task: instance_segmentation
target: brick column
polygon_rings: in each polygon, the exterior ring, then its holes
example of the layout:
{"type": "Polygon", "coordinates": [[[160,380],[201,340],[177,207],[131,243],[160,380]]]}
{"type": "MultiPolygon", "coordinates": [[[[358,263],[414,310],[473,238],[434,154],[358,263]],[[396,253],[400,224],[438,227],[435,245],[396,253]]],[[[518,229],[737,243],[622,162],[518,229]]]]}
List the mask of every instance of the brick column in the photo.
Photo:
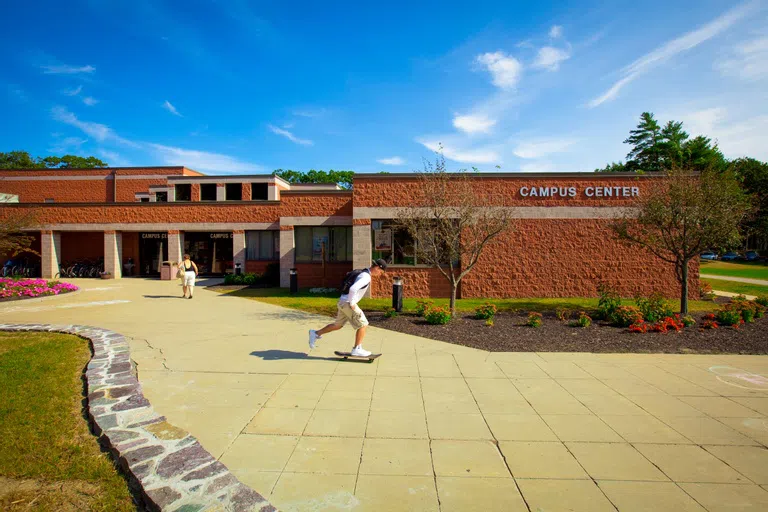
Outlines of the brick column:
{"type": "Polygon", "coordinates": [[[294,230],[292,225],[290,226],[280,226],[280,233],[279,237],[280,245],[280,286],[287,289],[290,285],[290,268],[294,268],[295,258],[295,251],[294,230]]]}
{"type": "Polygon", "coordinates": [[[113,231],[104,231],[104,271],[109,273],[116,279],[122,277],[122,233],[113,231]]]}
{"type": "Polygon", "coordinates": [[[192,202],[197,202],[201,201],[201,188],[199,183],[193,183],[191,186],[191,198],[190,198],[192,202]]]}
{"type": "Polygon", "coordinates": [[[41,266],[42,278],[49,279],[53,279],[60,272],[59,261],[61,249],[61,237],[60,233],[55,233],[51,231],[41,231],[41,266]]]}
{"type": "Polygon", "coordinates": [[[167,235],[168,251],[168,258],[172,263],[176,264],[182,260],[183,242],[179,230],[169,230],[167,235]]]}
{"type": "Polygon", "coordinates": [[[279,190],[275,183],[269,183],[268,186],[268,200],[272,201],[277,200],[279,200],[279,190]]]}
{"type": "Polygon", "coordinates": [[[236,264],[240,263],[242,272],[245,273],[246,261],[246,238],[244,230],[235,230],[232,237],[233,243],[233,264],[236,269],[236,264]]]}
{"type": "MultiPolygon", "coordinates": [[[[354,219],[352,232],[353,240],[353,269],[360,269],[370,267],[372,260],[371,219],[354,219]]],[[[366,292],[366,297],[371,297],[371,287],[369,286],[366,292]]]]}
{"type": "Polygon", "coordinates": [[[226,193],[225,184],[223,184],[219,183],[218,185],[217,183],[216,196],[216,201],[225,201],[226,199],[226,193]]]}
{"type": "Polygon", "coordinates": [[[252,189],[251,184],[252,183],[248,182],[246,183],[242,183],[242,193],[241,191],[243,201],[251,201],[252,199],[252,189]]]}

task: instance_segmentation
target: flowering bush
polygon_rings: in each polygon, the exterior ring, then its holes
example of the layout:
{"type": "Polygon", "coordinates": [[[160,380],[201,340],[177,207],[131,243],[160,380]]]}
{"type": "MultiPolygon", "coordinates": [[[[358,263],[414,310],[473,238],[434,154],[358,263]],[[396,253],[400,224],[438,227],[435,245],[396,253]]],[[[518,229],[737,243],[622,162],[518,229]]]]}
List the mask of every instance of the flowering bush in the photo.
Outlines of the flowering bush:
{"type": "Polygon", "coordinates": [[[621,301],[620,297],[616,291],[608,286],[602,284],[598,287],[599,299],[597,309],[598,319],[610,320],[616,309],[621,305],[621,301]]]}
{"type": "Polygon", "coordinates": [[[715,318],[719,324],[725,325],[729,325],[737,327],[742,321],[742,316],[740,311],[730,306],[730,304],[726,304],[717,310],[715,314],[715,318]]]}
{"type": "Polygon", "coordinates": [[[715,320],[715,316],[713,313],[709,313],[705,315],[704,315],[703,319],[706,321],[713,321],[715,320]]]}
{"type": "Polygon", "coordinates": [[[699,288],[700,294],[700,300],[713,300],[715,296],[713,292],[712,286],[708,283],[702,281],[699,288]]]}
{"type": "Polygon", "coordinates": [[[717,329],[718,327],[716,321],[712,320],[704,320],[701,326],[705,329],[717,329]]]}
{"type": "Polygon", "coordinates": [[[447,324],[451,319],[451,315],[450,311],[446,308],[438,307],[434,307],[427,310],[424,316],[427,322],[432,325],[438,325],[447,324]]]}
{"type": "Polygon", "coordinates": [[[417,304],[416,311],[417,315],[426,317],[426,313],[432,308],[434,304],[433,301],[425,300],[417,300],[416,303],[417,304]]]}
{"type": "Polygon", "coordinates": [[[684,326],[683,322],[679,319],[679,315],[674,316],[676,317],[668,316],[659,321],[652,324],[649,328],[650,331],[655,332],[665,333],[673,330],[676,332],[680,332],[684,326]]]}
{"type": "Polygon", "coordinates": [[[577,319],[573,321],[568,324],[574,327],[579,327],[586,328],[590,326],[592,322],[592,318],[582,311],[577,319]]]}
{"type": "Polygon", "coordinates": [[[765,295],[757,297],[754,301],[755,303],[760,305],[764,307],[764,308],[768,308],[768,296],[766,295],[765,295]]]}
{"type": "Polygon", "coordinates": [[[685,327],[689,327],[694,326],[696,322],[694,318],[690,315],[685,315],[681,320],[683,324],[685,327]]]}
{"type": "Polygon", "coordinates": [[[648,326],[642,319],[639,321],[634,323],[629,326],[629,331],[635,333],[646,333],[648,328],[648,326]]]}
{"type": "Polygon", "coordinates": [[[494,321],[493,318],[487,318],[485,324],[486,326],[491,327],[494,325],[494,321]]]}
{"type": "Polygon", "coordinates": [[[536,328],[541,327],[542,323],[542,314],[537,312],[529,312],[528,317],[526,324],[528,326],[536,328]]]}
{"type": "Polygon", "coordinates": [[[562,309],[558,308],[557,310],[556,308],[556,318],[561,321],[567,321],[570,319],[571,315],[571,311],[567,309],[562,309]]]}
{"type": "Polygon", "coordinates": [[[475,319],[491,319],[494,317],[498,310],[496,305],[489,303],[483,305],[475,308],[475,319]]]}
{"type": "Polygon", "coordinates": [[[394,308],[390,307],[389,307],[385,310],[384,317],[387,318],[391,318],[396,317],[398,313],[397,312],[394,308]]]}
{"type": "Polygon", "coordinates": [[[638,308],[633,306],[620,306],[616,308],[611,316],[610,322],[620,327],[627,327],[633,324],[643,322],[643,318],[642,314],[638,308]]]}
{"type": "Polygon", "coordinates": [[[674,316],[674,311],[671,304],[663,298],[663,296],[659,293],[653,293],[648,298],[636,297],[635,301],[644,319],[648,322],[657,322],[665,318],[674,316]]]}
{"type": "Polygon", "coordinates": [[[78,290],[78,287],[69,283],[64,283],[56,281],[48,281],[41,279],[20,279],[16,280],[9,278],[0,278],[0,299],[6,299],[15,297],[30,298],[52,295],[78,290]]]}

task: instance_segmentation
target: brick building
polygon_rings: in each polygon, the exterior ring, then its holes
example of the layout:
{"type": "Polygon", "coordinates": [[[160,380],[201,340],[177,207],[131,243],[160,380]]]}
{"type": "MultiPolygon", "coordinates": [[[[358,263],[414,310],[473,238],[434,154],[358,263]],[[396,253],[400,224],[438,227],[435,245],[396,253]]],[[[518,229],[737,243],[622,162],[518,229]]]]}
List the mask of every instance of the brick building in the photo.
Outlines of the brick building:
{"type": "MultiPolygon", "coordinates": [[[[391,226],[401,208],[418,200],[416,177],[410,174],[356,174],[352,191],[325,184],[292,184],[271,175],[207,176],[183,167],[151,167],[80,170],[0,170],[0,193],[18,197],[18,202],[0,205],[0,217],[34,210],[38,229],[34,246],[43,278],[55,277],[61,265],[81,260],[101,261],[115,277],[156,275],[163,261],[178,261],[183,252],[189,252],[204,274],[223,274],[238,266],[246,272],[263,272],[270,263],[279,264],[282,287],[288,286],[290,268],[297,269],[300,287],[337,286],[347,270],[367,266],[374,256],[390,260],[395,274],[404,278],[406,296],[448,296],[448,284],[438,271],[420,266],[410,243],[391,226]]],[[[480,262],[460,285],[459,297],[565,297],[594,296],[600,282],[609,283],[626,296],[658,290],[672,298],[680,293],[672,268],[645,251],[624,246],[613,239],[608,226],[633,197],[641,195],[652,178],[633,175],[609,175],[589,173],[549,174],[512,174],[491,173],[473,175],[474,187],[492,195],[499,206],[514,208],[515,226],[484,253],[480,262]]],[[[383,279],[372,287],[373,296],[387,296],[391,290],[391,280],[383,279]]],[[[698,290],[698,265],[691,272],[692,295],[698,290]]]]}

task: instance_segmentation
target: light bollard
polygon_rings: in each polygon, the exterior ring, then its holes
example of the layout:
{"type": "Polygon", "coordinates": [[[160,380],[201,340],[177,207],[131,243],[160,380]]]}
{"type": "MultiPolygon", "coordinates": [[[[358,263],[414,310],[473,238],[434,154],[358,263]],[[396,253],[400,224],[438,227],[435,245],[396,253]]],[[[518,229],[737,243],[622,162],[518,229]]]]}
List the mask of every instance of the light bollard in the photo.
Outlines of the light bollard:
{"type": "Polygon", "coordinates": [[[297,269],[292,267],[289,271],[290,277],[290,294],[294,294],[298,292],[298,276],[297,269]]]}
{"type": "Polygon", "coordinates": [[[394,277],[393,281],[392,298],[392,308],[398,313],[402,311],[403,295],[403,279],[400,277],[394,277]]]}

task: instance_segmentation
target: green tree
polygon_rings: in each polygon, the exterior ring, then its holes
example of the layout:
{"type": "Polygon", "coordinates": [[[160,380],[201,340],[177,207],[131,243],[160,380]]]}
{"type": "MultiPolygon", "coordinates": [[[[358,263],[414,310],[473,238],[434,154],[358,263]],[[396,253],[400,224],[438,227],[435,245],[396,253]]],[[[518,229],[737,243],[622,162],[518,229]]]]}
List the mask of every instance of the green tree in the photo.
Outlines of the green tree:
{"type": "Polygon", "coordinates": [[[727,161],[722,153],[716,144],[713,145],[711,139],[700,135],[686,142],[684,146],[685,162],[694,169],[698,170],[711,169],[720,171],[724,170],[728,165],[727,161]]]}
{"type": "Polygon", "coordinates": [[[332,170],[328,171],[316,170],[313,169],[305,172],[290,170],[277,169],[272,174],[286,180],[290,183],[335,183],[345,189],[351,189],[354,171],[338,171],[332,170]]]}
{"type": "Polygon", "coordinates": [[[752,158],[740,158],[730,163],[729,170],[734,173],[744,189],[752,198],[754,209],[752,215],[744,224],[743,234],[747,236],[754,235],[764,241],[768,241],[768,163],[762,162],[752,158]]]}
{"type": "Polygon", "coordinates": [[[626,164],[619,162],[613,162],[602,168],[597,168],[594,172],[606,173],[623,172],[628,172],[626,164]]]}
{"type": "Polygon", "coordinates": [[[627,160],[636,162],[639,168],[647,172],[656,172],[662,170],[661,145],[662,139],[661,128],[651,112],[642,113],[640,121],[635,129],[630,131],[630,136],[623,142],[632,146],[632,148],[627,156],[627,160]]]}
{"type": "Polygon", "coordinates": [[[710,247],[733,246],[740,238],[739,228],[750,208],[750,202],[733,173],[729,171],[706,170],[701,173],[693,173],[690,168],[677,168],[668,172],[666,178],[651,181],[643,196],[636,198],[633,208],[628,208],[624,216],[613,223],[612,228],[618,239],[628,244],[643,247],[662,260],[673,264],[677,279],[681,286],[681,314],[688,313],[688,281],[689,263],[702,251],[710,247]]]}
{"type": "Polygon", "coordinates": [[[661,131],[661,139],[657,144],[658,148],[658,152],[661,156],[661,164],[663,168],[668,169],[681,166],[688,161],[685,146],[690,135],[683,130],[683,123],[670,120],[661,131]]]}
{"type": "Polygon", "coordinates": [[[108,167],[107,163],[93,156],[83,157],[72,155],[40,157],[32,157],[27,151],[12,151],[5,153],[0,152],[0,169],[34,169],[47,168],[80,169],[99,168],[108,167]]]}

